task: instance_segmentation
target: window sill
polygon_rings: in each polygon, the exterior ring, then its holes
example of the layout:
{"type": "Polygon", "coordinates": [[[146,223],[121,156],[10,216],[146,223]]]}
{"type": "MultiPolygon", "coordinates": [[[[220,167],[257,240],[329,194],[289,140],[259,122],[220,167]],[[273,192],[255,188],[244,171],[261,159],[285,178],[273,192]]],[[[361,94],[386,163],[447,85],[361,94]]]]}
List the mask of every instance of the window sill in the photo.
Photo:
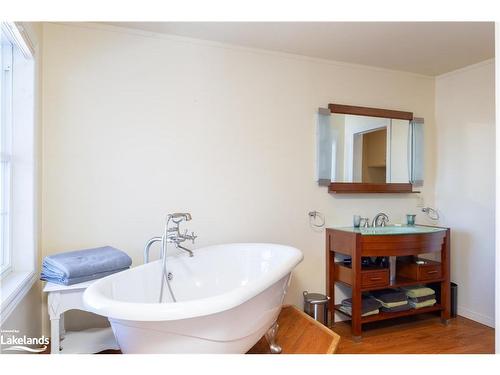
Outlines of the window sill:
{"type": "Polygon", "coordinates": [[[0,291],[0,309],[1,313],[0,320],[0,324],[2,325],[32,287],[36,280],[36,273],[33,271],[19,271],[17,272],[11,272],[1,280],[0,291]]]}

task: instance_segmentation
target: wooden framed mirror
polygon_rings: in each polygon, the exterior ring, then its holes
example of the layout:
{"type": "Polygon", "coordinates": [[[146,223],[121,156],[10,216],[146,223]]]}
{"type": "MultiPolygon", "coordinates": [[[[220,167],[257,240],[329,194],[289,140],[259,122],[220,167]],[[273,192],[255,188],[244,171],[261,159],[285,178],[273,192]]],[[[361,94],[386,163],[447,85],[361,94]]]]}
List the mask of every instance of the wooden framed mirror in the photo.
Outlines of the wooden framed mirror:
{"type": "Polygon", "coordinates": [[[336,104],[329,104],[327,109],[320,109],[318,113],[317,142],[317,180],[320,185],[328,186],[329,193],[413,193],[413,187],[423,185],[423,119],[416,119],[411,112],[336,104]]]}

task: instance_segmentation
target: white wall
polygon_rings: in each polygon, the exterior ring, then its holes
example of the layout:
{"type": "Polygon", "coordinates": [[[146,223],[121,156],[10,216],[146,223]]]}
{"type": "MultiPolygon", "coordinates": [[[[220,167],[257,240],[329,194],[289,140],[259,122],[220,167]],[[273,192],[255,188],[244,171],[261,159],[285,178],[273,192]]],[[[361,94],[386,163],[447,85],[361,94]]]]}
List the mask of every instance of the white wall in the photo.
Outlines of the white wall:
{"type": "MultiPolygon", "coordinates": [[[[302,249],[306,258],[296,269],[287,301],[301,305],[303,290],[325,292],[324,232],[313,231],[309,226],[307,212],[313,210],[324,212],[329,226],[351,225],[353,213],[371,217],[381,210],[388,213],[393,222],[401,222],[407,213],[416,211],[416,198],[411,195],[336,197],[315,182],[315,116],[317,110],[330,102],[411,111],[425,119],[430,135],[434,130],[434,79],[417,75],[330,62],[284,54],[261,51],[175,37],[162,36],[106,26],[44,24],[43,119],[43,247],[44,255],[66,250],[111,244],[128,252],[136,265],[142,263],[142,250],[147,239],[160,233],[166,212],[189,211],[194,216],[188,227],[199,235],[196,246],[238,241],[263,241],[289,244],[302,249]]],[[[432,200],[434,143],[431,136],[427,141],[425,200],[432,206],[432,200]]]]}
{"type": "MultiPolygon", "coordinates": [[[[22,337],[25,335],[28,337],[37,338],[42,335],[41,299],[40,283],[35,283],[33,286],[24,297],[1,326],[2,330],[7,331],[16,330],[17,332],[12,335],[16,337],[22,337]]],[[[26,354],[26,352],[2,352],[0,349],[0,354],[26,354]]]]}
{"type": "Polygon", "coordinates": [[[458,284],[458,313],[462,315],[490,326],[494,326],[495,302],[494,288],[495,276],[495,109],[495,84],[494,61],[488,61],[440,76],[436,80],[436,117],[437,157],[436,204],[442,215],[441,223],[452,228],[451,258],[452,262],[452,280],[458,284]]]}
{"type": "MultiPolygon", "coordinates": [[[[496,353],[500,353],[500,278],[500,274],[496,271],[495,280],[496,291],[495,306],[495,345],[496,353]]],[[[495,233],[500,233],[500,213],[500,200],[496,198],[495,207],[495,216],[496,220],[495,227],[495,233]]],[[[497,74],[495,77],[495,104],[497,112],[500,104],[500,80],[497,74]]],[[[495,56],[500,55],[500,28],[495,26],[495,56]]],[[[500,240],[497,235],[495,239],[496,257],[496,270],[500,270],[500,240]]],[[[496,174],[495,178],[496,186],[495,188],[497,197],[499,195],[500,187],[500,166],[498,162],[495,167],[496,174]]],[[[496,160],[498,160],[500,156],[500,136],[499,132],[496,132],[496,160]]],[[[497,72],[500,71],[500,61],[495,58],[495,67],[497,72]]]]}

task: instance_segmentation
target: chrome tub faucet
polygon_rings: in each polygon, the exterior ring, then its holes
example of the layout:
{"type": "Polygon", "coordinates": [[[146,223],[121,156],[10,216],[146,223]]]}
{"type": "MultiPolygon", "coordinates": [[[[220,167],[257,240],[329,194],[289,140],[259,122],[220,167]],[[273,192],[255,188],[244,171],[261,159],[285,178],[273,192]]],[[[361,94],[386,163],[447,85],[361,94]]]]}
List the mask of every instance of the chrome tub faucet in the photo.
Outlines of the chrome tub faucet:
{"type": "Polygon", "coordinates": [[[144,263],[149,263],[149,251],[151,246],[156,242],[161,242],[161,265],[162,269],[160,289],[159,299],[159,303],[165,302],[163,297],[164,295],[164,285],[166,284],[172,300],[175,304],[177,301],[170,282],[173,278],[173,274],[167,270],[167,243],[173,243],[175,247],[188,253],[190,258],[194,256],[193,252],[180,244],[190,239],[194,245],[194,242],[197,237],[192,231],[190,235],[186,229],[184,233],[180,233],[180,224],[184,221],[190,221],[192,218],[190,213],[172,213],[167,215],[163,235],[160,237],[152,237],[147,243],[144,250],[144,263]],[[172,221],[173,225],[169,225],[172,221]]]}
{"type": "Polygon", "coordinates": [[[175,213],[167,215],[167,223],[165,229],[165,234],[166,242],[174,244],[176,248],[180,249],[188,253],[191,258],[193,256],[193,252],[180,244],[185,241],[190,240],[194,244],[195,240],[197,237],[192,231],[189,235],[187,228],[181,235],[180,228],[180,223],[184,221],[190,221],[192,218],[189,213],[175,213]],[[171,220],[174,224],[174,226],[169,228],[168,225],[171,220]]]}
{"type": "Polygon", "coordinates": [[[161,242],[162,244],[161,259],[165,255],[167,243],[173,243],[175,247],[188,253],[191,258],[194,254],[191,250],[179,244],[190,239],[194,245],[195,240],[197,237],[194,233],[194,231],[190,235],[186,229],[183,234],[180,231],[180,224],[184,221],[190,221],[192,218],[191,214],[187,213],[173,213],[167,215],[165,228],[163,236],[153,237],[146,244],[144,251],[144,263],[149,263],[149,253],[152,245],[157,242],[161,242]],[[170,222],[174,222],[174,225],[169,227],[170,222]]]}

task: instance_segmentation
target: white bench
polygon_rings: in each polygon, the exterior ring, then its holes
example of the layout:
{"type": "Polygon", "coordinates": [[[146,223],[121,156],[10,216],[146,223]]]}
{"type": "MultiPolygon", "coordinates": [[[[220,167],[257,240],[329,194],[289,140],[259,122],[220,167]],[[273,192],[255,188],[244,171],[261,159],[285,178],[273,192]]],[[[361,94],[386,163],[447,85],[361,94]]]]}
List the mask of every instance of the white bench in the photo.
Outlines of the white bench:
{"type": "Polygon", "coordinates": [[[83,294],[86,288],[98,280],[94,280],[68,286],[61,285],[47,282],[43,290],[44,292],[48,293],[48,311],[51,323],[51,354],[85,354],[96,353],[107,349],[120,350],[111,328],[95,328],[79,331],[66,331],[64,323],[64,312],[74,309],[87,311],[83,303],[83,294]]]}

